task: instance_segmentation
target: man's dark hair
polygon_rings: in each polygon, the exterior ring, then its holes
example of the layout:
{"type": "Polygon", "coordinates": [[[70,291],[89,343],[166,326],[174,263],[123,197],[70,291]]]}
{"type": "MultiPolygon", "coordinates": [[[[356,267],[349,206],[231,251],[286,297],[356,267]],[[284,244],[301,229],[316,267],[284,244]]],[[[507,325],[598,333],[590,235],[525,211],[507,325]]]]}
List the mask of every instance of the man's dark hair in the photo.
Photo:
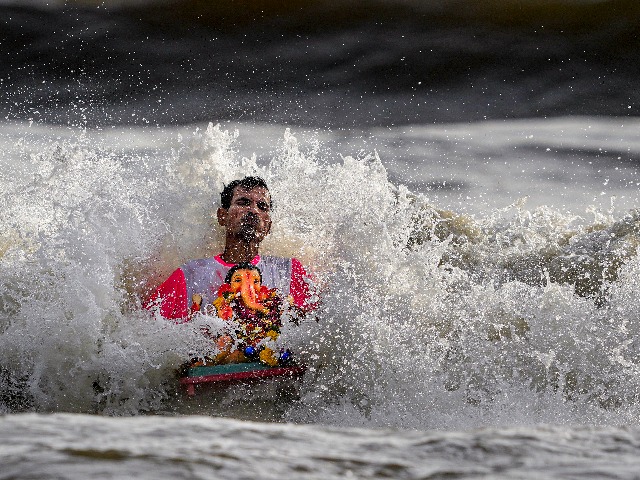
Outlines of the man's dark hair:
{"type": "Polygon", "coordinates": [[[237,264],[230,268],[226,275],[225,279],[225,283],[230,284],[233,275],[236,271],[245,269],[257,271],[260,276],[260,280],[262,283],[262,275],[260,269],[256,266],[248,262],[242,262],[237,264]]]}
{"type": "Polygon", "coordinates": [[[264,188],[268,191],[269,190],[266,183],[262,178],[254,176],[247,176],[242,179],[233,181],[226,185],[221,193],[221,207],[226,210],[230,208],[234,190],[236,187],[240,186],[248,190],[258,187],[264,188]]]}

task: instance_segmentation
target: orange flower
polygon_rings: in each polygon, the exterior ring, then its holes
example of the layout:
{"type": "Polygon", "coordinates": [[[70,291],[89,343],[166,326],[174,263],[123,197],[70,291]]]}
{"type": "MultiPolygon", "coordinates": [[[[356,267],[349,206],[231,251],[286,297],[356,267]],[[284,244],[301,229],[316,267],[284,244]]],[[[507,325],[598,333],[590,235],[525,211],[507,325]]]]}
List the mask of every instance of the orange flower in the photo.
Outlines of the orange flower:
{"type": "Polygon", "coordinates": [[[267,337],[274,341],[278,338],[279,334],[277,331],[273,330],[269,330],[266,334],[267,337]]]}
{"type": "Polygon", "coordinates": [[[268,348],[265,348],[259,352],[259,358],[261,362],[274,367],[278,365],[278,359],[274,351],[268,348]]]}

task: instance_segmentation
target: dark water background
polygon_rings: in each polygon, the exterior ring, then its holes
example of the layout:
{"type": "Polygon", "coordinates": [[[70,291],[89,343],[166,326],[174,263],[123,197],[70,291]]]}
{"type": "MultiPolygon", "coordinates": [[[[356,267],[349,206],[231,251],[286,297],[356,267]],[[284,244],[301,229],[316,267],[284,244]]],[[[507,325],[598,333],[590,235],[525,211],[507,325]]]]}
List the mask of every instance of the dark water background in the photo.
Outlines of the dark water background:
{"type": "Polygon", "coordinates": [[[640,258],[640,214],[638,206],[640,3],[634,0],[378,1],[205,1],[57,2],[0,0],[0,478],[417,478],[638,478],[640,389],[640,258]],[[170,271],[202,248],[213,191],[249,170],[264,175],[278,200],[278,229],[269,238],[290,257],[304,252],[329,286],[321,319],[288,333],[315,373],[305,375],[299,397],[273,424],[249,422],[257,406],[243,386],[224,397],[184,416],[174,372],[203,337],[186,326],[154,321],[135,307],[139,291],[133,281],[165,266],[170,271]]]}
{"type": "Polygon", "coordinates": [[[324,2],[320,1],[239,1],[215,2],[184,0],[117,4],[113,2],[67,2],[63,5],[4,1],[0,9],[0,86],[3,92],[0,117],[8,120],[29,119],[51,123],[93,126],[121,124],[162,125],[226,119],[344,129],[360,127],[578,115],[599,116],[637,116],[640,92],[637,87],[640,22],[640,5],[634,0],[590,1],[451,1],[447,2],[381,1],[324,2]]]}

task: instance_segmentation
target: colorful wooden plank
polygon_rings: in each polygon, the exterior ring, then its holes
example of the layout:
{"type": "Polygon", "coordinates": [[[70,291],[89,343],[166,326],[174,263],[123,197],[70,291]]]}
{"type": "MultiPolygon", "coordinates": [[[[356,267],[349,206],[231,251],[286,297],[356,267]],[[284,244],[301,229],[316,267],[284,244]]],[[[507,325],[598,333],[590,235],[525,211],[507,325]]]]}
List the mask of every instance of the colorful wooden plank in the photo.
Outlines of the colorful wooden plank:
{"type": "Polygon", "coordinates": [[[221,382],[237,380],[245,380],[283,376],[297,376],[303,374],[306,368],[300,365],[277,367],[271,367],[259,362],[192,367],[187,370],[186,375],[180,379],[180,383],[185,386],[187,390],[187,394],[191,396],[195,394],[195,385],[201,384],[221,382]]]}

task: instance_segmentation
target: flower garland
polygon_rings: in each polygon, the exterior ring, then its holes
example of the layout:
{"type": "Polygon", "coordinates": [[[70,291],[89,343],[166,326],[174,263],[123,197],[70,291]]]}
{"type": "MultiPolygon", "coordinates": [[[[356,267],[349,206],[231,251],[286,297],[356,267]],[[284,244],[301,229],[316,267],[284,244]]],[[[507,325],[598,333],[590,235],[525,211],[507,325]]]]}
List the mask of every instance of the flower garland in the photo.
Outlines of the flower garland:
{"type": "Polygon", "coordinates": [[[233,292],[230,285],[225,283],[218,289],[217,298],[213,302],[219,317],[225,320],[235,319],[241,327],[236,332],[239,339],[249,346],[254,346],[268,336],[276,339],[282,325],[281,316],[283,312],[282,301],[276,290],[262,286],[257,294],[257,301],[262,309],[253,309],[247,306],[243,300],[240,292],[233,292]]]}
{"type": "MultiPolygon", "coordinates": [[[[284,311],[283,301],[276,289],[272,289],[262,286],[256,294],[253,308],[247,306],[240,291],[234,292],[230,284],[225,283],[218,289],[217,297],[212,303],[218,317],[233,325],[237,344],[230,335],[221,335],[213,338],[220,352],[211,362],[215,364],[226,363],[242,363],[248,361],[259,361],[271,366],[283,365],[291,362],[291,352],[285,349],[275,350],[273,343],[278,339],[282,322],[281,317],[284,311]]],[[[209,363],[197,361],[193,366],[209,363]]],[[[199,305],[196,311],[200,311],[199,305]]]]}

